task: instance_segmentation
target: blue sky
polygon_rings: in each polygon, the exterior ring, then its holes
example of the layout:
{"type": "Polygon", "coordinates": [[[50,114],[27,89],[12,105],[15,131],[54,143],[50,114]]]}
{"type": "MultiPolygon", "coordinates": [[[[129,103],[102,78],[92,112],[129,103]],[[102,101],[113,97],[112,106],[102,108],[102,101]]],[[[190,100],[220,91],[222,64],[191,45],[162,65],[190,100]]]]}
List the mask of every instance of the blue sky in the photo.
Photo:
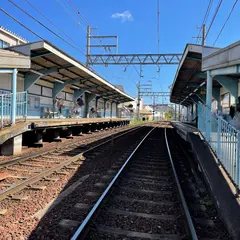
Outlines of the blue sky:
{"type": "MultiPolygon", "coordinates": [[[[66,0],[28,0],[61,29],[85,50],[86,42],[86,22],[92,26],[98,28],[94,33],[98,35],[117,35],[119,39],[119,53],[157,53],[157,0],[91,0],[85,1],[75,0],[71,0],[83,17],[85,21],[80,21],[77,15],[69,6],[66,0]],[[126,11],[128,18],[123,22],[122,17],[113,18],[112,15],[120,16],[126,11]]],[[[201,25],[209,0],[160,0],[160,53],[182,53],[187,43],[195,43],[196,39],[191,38],[198,34],[197,26],[201,25]]],[[[79,60],[85,63],[85,56],[80,52],[67,45],[28,17],[14,6],[7,0],[1,0],[1,7],[45,39],[62,49],[79,60]]],[[[102,66],[92,68],[112,83],[124,85],[125,91],[131,95],[136,95],[137,92],[135,84],[139,79],[139,77],[133,66],[127,67],[126,72],[123,71],[124,67],[118,66],[109,66],[106,68],[102,66]]],[[[154,91],[168,91],[168,87],[172,82],[174,78],[177,66],[171,66],[163,65],[158,75],[156,66],[144,66],[142,84],[148,80],[152,79],[154,91]]],[[[240,40],[240,32],[237,26],[240,21],[240,3],[238,3],[225,28],[216,45],[218,47],[224,47],[236,41],[240,40]]],[[[206,43],[208,45],[212,45],[216,38],[235,1],[236,0],[223,0],[223,3],[209,34],[206,43]]],[[[0,19],[3,26],[20,35],[30,41],[40,40],[1,12],[0,13],[0,19]]],[[[23,0],[12,0],[49,27],[58,33],[58,30],[53,28],[48,22],[23,0]]],[[[219,1],[220,0],[214,0],[207,24],[207,28],[219,1]]],[[[99,44],[99,41],[93,41],[92,44],[99,44]]],[[[145,99],[145,102],[151,102],[151,99],[145,99]]],[[[136,66],[138,70],[140,66],[136,66]]]]}

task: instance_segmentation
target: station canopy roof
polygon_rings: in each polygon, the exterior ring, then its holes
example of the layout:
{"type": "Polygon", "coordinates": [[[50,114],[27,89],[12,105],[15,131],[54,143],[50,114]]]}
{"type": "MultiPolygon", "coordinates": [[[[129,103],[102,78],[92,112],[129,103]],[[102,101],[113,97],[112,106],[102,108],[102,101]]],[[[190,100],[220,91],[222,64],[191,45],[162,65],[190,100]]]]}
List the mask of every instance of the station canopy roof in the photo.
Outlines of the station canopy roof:
{"type": "MultiPolygon", "coordinates": [[[[187,44],[184,51],[183,55],[178,67],[172,87],[171,92],[170,98],[170,102],[187,106],[188,105],[193,103],[193,99],[198,97],[198,91],[204,86],[206,79],[206,74],[202,70],[202,55],[210,54],[212,52],[216,51],[216,48],[199,45],[193,44],[187,44]]],[[[222,87],[217,81],[213,81],[213,87],[222,87]]]]}
{"type": "Polygon", "coordinates": [[[70,86],[74,89],[79,88],[100,96],[108,100],[121,103],[122,102],[126,102],[135,100],[133,98],[117,88],[107,81],[91,70],[85,67],[83,64],[67,54],[53,45],[46,41],[37,41],[39,42],[28,43],[11,47],[10,49],[21,53],[31,57],[31,69],[26,69],[25,72],[33,71],[32,72],[40,73],[45,69],[45,74],[41,76],[42,80],[48,81],[53,83],[56,82],[64,84],[68,81],[70,86]]]}
{"type": "Polygon", "coordinates": [[[238,41],[224,48],[219,49],[207,55],[203,56],[202,66],[202,70],[205,71],[211,71],[212,75],[224,75],[234,79],[237,80],[240,78],[240,41],[238,41]]]}

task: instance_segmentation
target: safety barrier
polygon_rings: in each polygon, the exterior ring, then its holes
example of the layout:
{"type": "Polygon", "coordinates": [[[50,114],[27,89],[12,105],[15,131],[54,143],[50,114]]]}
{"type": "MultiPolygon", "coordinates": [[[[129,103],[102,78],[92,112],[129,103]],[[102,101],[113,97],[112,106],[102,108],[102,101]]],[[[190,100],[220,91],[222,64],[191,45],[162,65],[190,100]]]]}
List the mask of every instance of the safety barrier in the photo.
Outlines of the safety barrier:
{"type": "Polygon", "coordinates": [[[199,104],[198,112],[199,118],[198,124],[198,128],[203,136],[204,136],[206,141],[207,130],[206,127],[206,122],[209,121],[211,122],[211,127],[210,138],[208,142],[212,149],[215,153],[217,157],[220,164],[224,167],[226,171],[229,175],[234,183],[236,184],[238,189],[240,184],[240,131],[239,131],[222,118],[222,117],[212,113],[209,108],[201,104],[199,104]]]}
{"type": "MultiPolygon", "coordinates": [[[[0,95],[0,103],[1,123],[1,128],[11,125],[12,122],[11,122],[13,95],[14,94],[10,93],[8,94],[4,94],[0,95]]],[[[20,120],[22,119],[26,120],[27,112],[27,92],[18,92],[16,95],[16,105],[15,116],[16,120],[20,120]]]]}

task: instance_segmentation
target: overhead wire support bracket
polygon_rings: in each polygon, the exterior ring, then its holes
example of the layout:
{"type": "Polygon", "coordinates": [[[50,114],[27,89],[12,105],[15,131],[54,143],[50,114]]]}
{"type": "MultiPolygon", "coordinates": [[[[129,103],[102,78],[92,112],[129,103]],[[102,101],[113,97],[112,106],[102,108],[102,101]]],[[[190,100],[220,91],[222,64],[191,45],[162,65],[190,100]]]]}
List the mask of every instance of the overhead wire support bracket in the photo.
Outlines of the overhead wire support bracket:
{"type": "Polygon", "coordinates": [[[181,60],[182,54],[178,53],[174,54],[89,54],[89,64],[92,65],[151,65],[162,64],[160,65],[169,64],[179,64],[180,60],[181,60]]]}
{"type": "MultiPolygon", "coordinates": [[[[118,38],[118,36],[102,36],[96,35],[98,36],[90,36],[90,38],[118,38]]],[[[92,29],[92,28],[91,27],[91,29],[92,29]]]]}
{"type": "Polygon", "coordinates": [[[170,92],[141,92],[139,93],[141,97],[144,96],[150,96],[150,97],[154,96],[158,96],[165,97],[170,96],[170,92]]]}
{"type": "MultiPolygon", "coordinates": [[[[118,46],[116,45],[110,45],[112,44],[106,45],[105,43],[104,48],[110,48],[108,47],[112,48],[116,48],[118,46]]],[[[88,47],[93,48],[103,48],[103,45],[91,45],[88,47]]]]}

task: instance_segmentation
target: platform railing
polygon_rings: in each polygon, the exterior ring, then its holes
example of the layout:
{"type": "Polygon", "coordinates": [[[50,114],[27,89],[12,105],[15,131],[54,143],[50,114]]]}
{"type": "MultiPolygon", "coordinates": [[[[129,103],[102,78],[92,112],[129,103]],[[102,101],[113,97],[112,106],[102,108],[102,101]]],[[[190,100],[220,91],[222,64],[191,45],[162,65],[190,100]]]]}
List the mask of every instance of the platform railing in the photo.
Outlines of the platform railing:
{"type": "MultiPolygon", "coordinates": [[[[1,121],[1,125],[0,127],[3,128],[7,126],[11,125],[12,108],[13,94],[11,93],[7,94],[4,94],[0,95],[0,105],[1,121]]],[[[15,114],[16,120],[26,120],[27,112],[27,92],[18,92],[16,95],[16,109],[15,114]]]]}
{"type": "Polygon", "coordinates": [[[239,192],[240,178],[240,131],[230,124],[220,116],[212,113],[207,107],[201,106],[201,110],[199,111],[199,115],[198,128],[202,135],[206,139],[206,124],[207,114],[211,118],[207,121],[211,121],[211,128],[210,139],[208,142],[218,159],[218,163],[222,165],[227,173],[234,183],[239,192]]]}

